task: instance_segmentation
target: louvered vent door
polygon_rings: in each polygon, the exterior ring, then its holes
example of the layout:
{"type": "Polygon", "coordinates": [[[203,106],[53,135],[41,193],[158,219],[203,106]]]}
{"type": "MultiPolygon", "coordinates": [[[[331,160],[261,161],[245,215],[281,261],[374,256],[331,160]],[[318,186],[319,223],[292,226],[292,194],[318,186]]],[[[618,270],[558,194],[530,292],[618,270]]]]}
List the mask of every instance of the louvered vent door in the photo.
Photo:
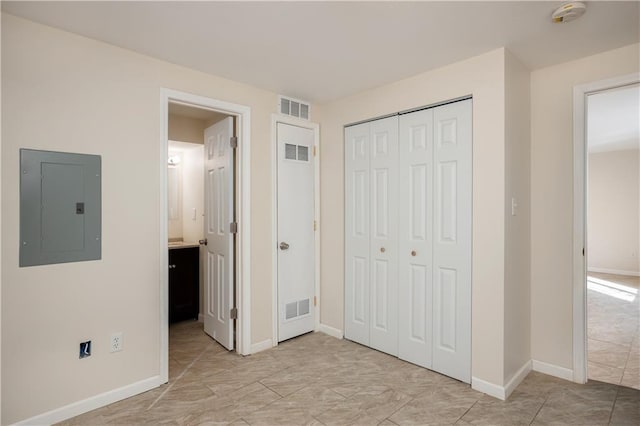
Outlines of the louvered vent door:
{"type": "Polygon", "coordinates": [[[278,284],[278,341],[282,341],[314,330],[315,323],[315,311],[313,302],[315,287],[315,249],[314,212],[315,206],[314,185],[314,163],[312,155],[314,140],[314,130],[282,123],[277,123],[277,188],[278,284]]]}

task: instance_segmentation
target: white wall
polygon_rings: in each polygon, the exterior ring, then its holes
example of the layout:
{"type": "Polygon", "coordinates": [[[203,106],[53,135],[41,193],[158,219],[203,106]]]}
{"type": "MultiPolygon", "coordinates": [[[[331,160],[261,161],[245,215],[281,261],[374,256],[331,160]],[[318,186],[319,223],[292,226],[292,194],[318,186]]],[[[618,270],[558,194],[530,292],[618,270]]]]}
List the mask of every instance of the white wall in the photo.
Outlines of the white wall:
{"type": "Polygon", "coordinates": [[[343,126],[357,121],[467,95],[473,95],[473,239],[472,376],[502,386],[504,375],[504,315],[505,169],[505,112],[504,97],[505,50],[498,50],[334,102],[315,107],[314,114],[321,126],[321,197],[323,201],[321,211],[321,322],[342,331],[344,322],[344,217],[343,126]]]}
{"type": "Polygon", "coordinates": [[[506,57],[505,88],[505,160],[506,164],[505,183],[505,237],[504,332],[504,372],[505,382],[509,381],[523,365],[531,360],[530,343],[530,185],[530,72],[517,58],[507,51],[506,57]],[[512,213],[512,197],[516,200],[515,217],[512,213]]]}
{"type": "Polygon", "coordinates": [[[189,117],[186,117],[173,114],[169,114],[168,123],[168,138],[169,140],[200,144],[204,144],[204,135],[205,121],[189,117]]]}
{"type": "Polygon", "coordinates": [[[204,191],[204,145],[194,145],[194,148],[183,150],[183,195],[182,199],[183,213],[183,228],[182,237],[185,242],[196,242],[204,237],[204,200],[205,196],[204,191]],[[192,213],[195,208],[195,217],[192,213]]]}
{"type": "Polygon", "coordinates": [[[168,216],[168,236],[169,240],[178,240],[183,238],[183,219],[184,215],[183,208],[183,157],[183,152],[174,150],[170,146],[168,153],[168,157],[176,157],[180,159],[177,165],[168,166],[167,184],[168,216]],[[172,218],[172,211],[174,214],[172,218]]]}
{"type": "Polygon", "coordinates": [[[572,335],[573,331],[572,318],[573,295],[572,291],[573,171],[572,129],[573,123],[573,90],[574,86],[638,71],[640,45],[635,44],[577,60],[531,72],[531,316],[531,347],[533,359],[571,370],[573,359],[572,335]]]}
{"type": "Polygon", "coordinates": [[[639,208],[640,188],[640,171],[639,162],[640,150],[630,150],[589,153],[588,159],[588,269],[598,271],[608,271],[638,275],[640,271],[639,253],[640,249],[640,212],[639,208]]]}
{"type": "Polygon", "coordinates": [[[271,252],[271,183],[270,144],[271,114],[276,111],[276,94],[146,57],[136,53],[7,15],[2,13],[2,248],[2,424],[11,423],[159,374],[160,250],[159,236],[160,189],[160,143],[160,87],[165,87],[219,99],[251,107],[252,271],[251,336],[254,343],[271,338],[271,304],[263,302],[271,299],[271,257],[263,254],[271,252]],[[101,261],[18,268],[18,150],[22,147],[102,155],[103,244],[101,261]],[[111,355],[106,348],[111,332],[124,332],[125,350],[111,355]],[[78,360],[78,344],[86,338],[94,341],[93,356],[78,360]]]}

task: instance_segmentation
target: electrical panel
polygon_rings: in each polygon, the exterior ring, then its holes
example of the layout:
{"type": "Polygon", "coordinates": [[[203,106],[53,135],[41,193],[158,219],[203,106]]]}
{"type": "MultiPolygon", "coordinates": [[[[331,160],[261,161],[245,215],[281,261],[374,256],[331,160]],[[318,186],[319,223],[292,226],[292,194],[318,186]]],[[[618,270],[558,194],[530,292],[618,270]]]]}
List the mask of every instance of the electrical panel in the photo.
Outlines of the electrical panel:
{"type": "Polygon", "coordinates": [[[20,267],[60,263],[96,260],[101,259],[101,156],[92,155],[21,149],[20,155],[20,267]]]}

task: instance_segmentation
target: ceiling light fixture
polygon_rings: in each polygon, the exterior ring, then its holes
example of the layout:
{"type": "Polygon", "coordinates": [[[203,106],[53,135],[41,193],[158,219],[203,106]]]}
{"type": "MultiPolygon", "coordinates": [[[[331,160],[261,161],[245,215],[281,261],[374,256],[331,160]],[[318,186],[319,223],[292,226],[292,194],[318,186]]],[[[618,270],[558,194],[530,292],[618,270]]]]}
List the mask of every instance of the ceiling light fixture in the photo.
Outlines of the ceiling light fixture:
{"type": "Polygon", "coordinates": [[[563,23],[572,21],[582,16],[586,11],[586,4],[581,2],[571,2],[563,5],[558,8],[553,12],[552,17],[552,21],[555,23],[563,23]]]}

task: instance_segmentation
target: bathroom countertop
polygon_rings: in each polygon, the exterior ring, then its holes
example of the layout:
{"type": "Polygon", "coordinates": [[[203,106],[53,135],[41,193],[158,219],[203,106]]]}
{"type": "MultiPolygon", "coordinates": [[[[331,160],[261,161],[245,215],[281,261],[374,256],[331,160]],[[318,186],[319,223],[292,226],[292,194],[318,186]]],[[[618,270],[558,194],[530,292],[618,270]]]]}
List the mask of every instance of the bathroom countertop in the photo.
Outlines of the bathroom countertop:
{"type": "Polygon", "coordinates": [[[198,247],[200,243],[196,242],[186,242],[181,241],[177,242],[169,242],[168,245],[168,249],[176,249],[183,248],[198,247]]]}

